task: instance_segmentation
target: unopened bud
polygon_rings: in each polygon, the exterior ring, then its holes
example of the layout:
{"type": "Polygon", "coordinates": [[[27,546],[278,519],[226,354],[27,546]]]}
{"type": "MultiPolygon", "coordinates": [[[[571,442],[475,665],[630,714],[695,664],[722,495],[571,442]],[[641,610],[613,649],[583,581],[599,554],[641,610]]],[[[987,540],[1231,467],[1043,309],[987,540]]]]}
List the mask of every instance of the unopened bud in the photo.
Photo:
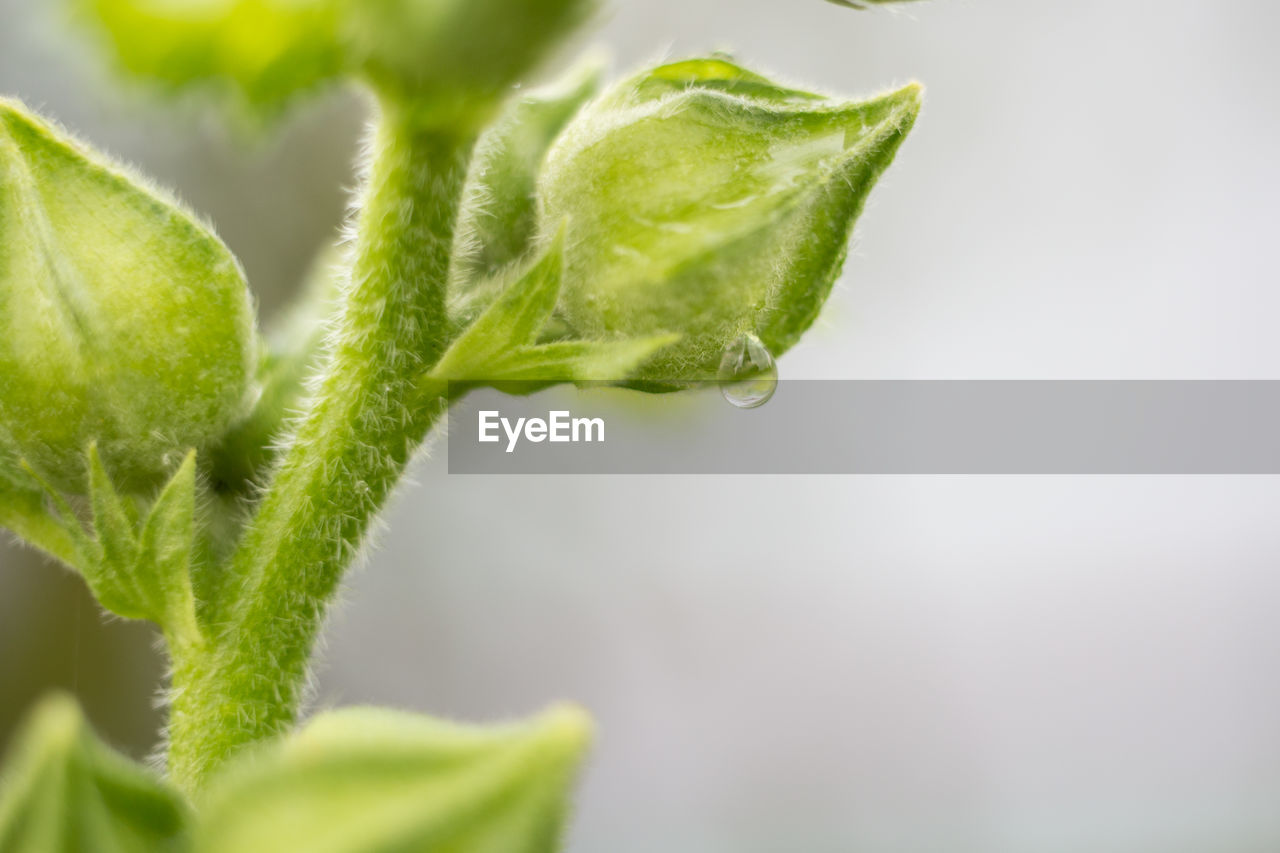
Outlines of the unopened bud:
{"type": "Polygon", "coordinates": [[[104,462],[125,487],[150,483],[181,462],[188,448],[205,448],[245,411],[257,355],[252,306],[242,272],[227,248],[188,214],[10,101],[0,101],[0,476],[17,477],[23,461],[54,484],[71,491],[83,490],[86,448],[95,441],[104,462]]]}
{"type": "Polygon", "coordinates": [[[549,152],[539,186],[543,221],[549,228],[569,220],[565,281],[559,310],[577,336],[595,339],[678,333],[682,339],[647,363],[637,378],[640,384],[674,385],[715,378],[726,348],[746,335],[755,335],[775,356],[787,350],[814,321],[841,269],[854,223],[872,186],[893,158],[920,109],[921,89],[916,84],[864,101],[841,101],[780,86],[717,57],[665,65],[627,80],[579,113],[549,152]]]}

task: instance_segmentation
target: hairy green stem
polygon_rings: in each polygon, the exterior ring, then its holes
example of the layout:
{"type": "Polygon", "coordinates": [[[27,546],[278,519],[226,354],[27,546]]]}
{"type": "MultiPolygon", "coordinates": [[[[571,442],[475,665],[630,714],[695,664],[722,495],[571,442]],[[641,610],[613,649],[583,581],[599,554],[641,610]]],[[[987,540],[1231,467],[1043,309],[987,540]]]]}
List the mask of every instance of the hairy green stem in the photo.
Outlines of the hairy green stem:
{"type": "Polygon", "coordinates": [[[358,227],[350,284],[322,378],[240,543],[225,569],[207,618],[212,624],[206,644],[174,650],[168,762],[171,774],[182,787],[194,791],[208,774],[242,747],[282,732],[294,722],[305,691],[310,657],[327,608],[345,572],[356,557],[371,522],[398,481],[410,457],[447,406],[443,392],[421,395],[421,377],[446,347],[445,293],[455,217],[473,137],[442,130],[403,105],[384,102],[358,227]]]}

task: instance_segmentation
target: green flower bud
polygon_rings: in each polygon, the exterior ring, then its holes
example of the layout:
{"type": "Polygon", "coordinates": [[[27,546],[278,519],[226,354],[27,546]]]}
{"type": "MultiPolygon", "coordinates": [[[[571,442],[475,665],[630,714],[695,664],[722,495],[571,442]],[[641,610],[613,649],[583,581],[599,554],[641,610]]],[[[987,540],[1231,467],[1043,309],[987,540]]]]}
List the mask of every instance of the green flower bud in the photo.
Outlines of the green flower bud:
{"type": "Polygon", "coordinates": [[[249,116],[256,119],[274,117],[299,96],[338,78],[346,70],[340,45],[338,6],[330,0],[71,0],[72,8],[81,16],[97,21],[96,31],[121,71],[149,81],[170,92],[180,92],[192,87],[209,89],[229,95],[247,107],[249,116]]]}
{"type": "Polygon", "coordinates": [[[84,490],[87,447],[95,441],[103,461],[124,487],[135,488],[153,482],[182,461],[187,449],[207,447],[246,411],[257,350],[251,301],[240,268],[227,248],[188,214],[12,102],[0,101],[0,478],[20,479],[22,460],[51,483],[70,492],[84,490]]]}
{"type": "Polygon", "coordinates": [[[348,76],[363,75],[371,80],[381,95],[403,99],[441,126],[467,125],[475,131],[490,119],[508,89],[596,7],[596,0],[254,0],[73,0],[74,8],[97,23],[99,34],[122,70],[173,91],[201,88],[233,94],[253,118],[272,117],[299,97],[348,76]]]}
{"type": "Polygon", "coordinates": [[[383,93],[400,93],[419,107],[429,107],[441,122],[483,123],[488,120],[508,87],[531,69],[555,44],[595,8],[594,0],[344,0],[349,53],[383,93]]]}
{"type": "Polygon", "coordinates": [[[560,311],[577,336],[593,339],[679,334],[681,343],[665,348],[636,375],[637,385],[668,387],[716,378],[726,350],[752,334],[776,356],[788,349],[814,321],[841,269],[852,227],[872,186],[891,161],[919,111],[922,89],[916,84],[866,101],[844,102],[780,86],[717,57],[665,65],[627,80],[577,115],[549,152],[538,184],[543,228],[554,229],[567,218],[570,224],[560,311]]]}

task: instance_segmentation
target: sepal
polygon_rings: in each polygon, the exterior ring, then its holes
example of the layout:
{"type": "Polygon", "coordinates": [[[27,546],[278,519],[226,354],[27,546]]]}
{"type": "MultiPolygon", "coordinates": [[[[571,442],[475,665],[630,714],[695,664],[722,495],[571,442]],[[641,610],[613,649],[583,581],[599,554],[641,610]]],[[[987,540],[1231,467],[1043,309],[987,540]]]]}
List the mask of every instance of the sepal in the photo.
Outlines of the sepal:
{"type": "Polygon", "coordinates": [[[256,117],[272,117],[302,95],[347,77],[365,77],[384,96],[410,104],[438,127],[465,125],[479,131],[491,118],[508,90],[595,8],[592,0],[338,0],[75,0],[79,12],[95,19],[120,68],[167,90],[210,89],[231,94],[256,117]]]}
{"type": "Polygon", "coordinates": [[[563,225],[537,258],[494,287],[498,294],[455,340],[430,373],[430,381],[498,385],[523,382],[523,390],[529,390],[531,382],[546,385],[568,382],[623,382],[656,353],[679,340],[679,335],[663,334],[608,340],[544,340],[544,332],[560,297],[567,226],[563,225]]]}
{"type": "MultiPolygon", "coordinates": [[[[31,510],[42,513],[45,527],[58,535],[46,534],[48,541],[65,543],[58,555],[81,574],[102,607],[124,618],[150,620],[165,629],[173,640],[193,641],[200,637],[192,579],[192,565],[197,543],[196,510],[196,454],[192,450],[149,506],[142,507],[136,497],[121,494],[107,472],[96,446],[91,445],[88,452],[90,518],[87,530],[67,498],[30,468],[29,478],[44,491],[44,504],[31,510]]],[[[37,540],[32,543],[54,552],[46,541],[37,540]]]]}

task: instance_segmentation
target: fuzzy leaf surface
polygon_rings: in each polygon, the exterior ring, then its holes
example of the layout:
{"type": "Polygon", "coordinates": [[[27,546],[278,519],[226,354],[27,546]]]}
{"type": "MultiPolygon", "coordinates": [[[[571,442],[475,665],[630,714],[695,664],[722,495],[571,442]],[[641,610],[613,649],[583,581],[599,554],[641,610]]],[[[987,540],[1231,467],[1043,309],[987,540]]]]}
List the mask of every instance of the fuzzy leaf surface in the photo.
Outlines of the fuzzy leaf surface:
{"type": "Polygon", "coordinates": [[[101,605],[124,618],[149,620],[169,630],[172,635],[194,636],[198,631],[195,619],[191,569],[197,534],[195,519],[196,458],[192,451],[141,517],[136,500],[119,494],[94,447],[89,448],[93,542],[77,567],[101,605]]]}
{"type": "Polygon", "coordinates": [[[350,709],[322,714],[288,739],[225,771],[203,802],[198,853],[239,853],[246,850],[303,851],[310,853],[366,853],[374,851],[454,851],[470,853],[550,853],[558,848],[573,778],[589,737],[590,725],[582,711],[560,707],[526,723],[488,728],[446,723],[403,712],[374,709],[350,709]]]}

